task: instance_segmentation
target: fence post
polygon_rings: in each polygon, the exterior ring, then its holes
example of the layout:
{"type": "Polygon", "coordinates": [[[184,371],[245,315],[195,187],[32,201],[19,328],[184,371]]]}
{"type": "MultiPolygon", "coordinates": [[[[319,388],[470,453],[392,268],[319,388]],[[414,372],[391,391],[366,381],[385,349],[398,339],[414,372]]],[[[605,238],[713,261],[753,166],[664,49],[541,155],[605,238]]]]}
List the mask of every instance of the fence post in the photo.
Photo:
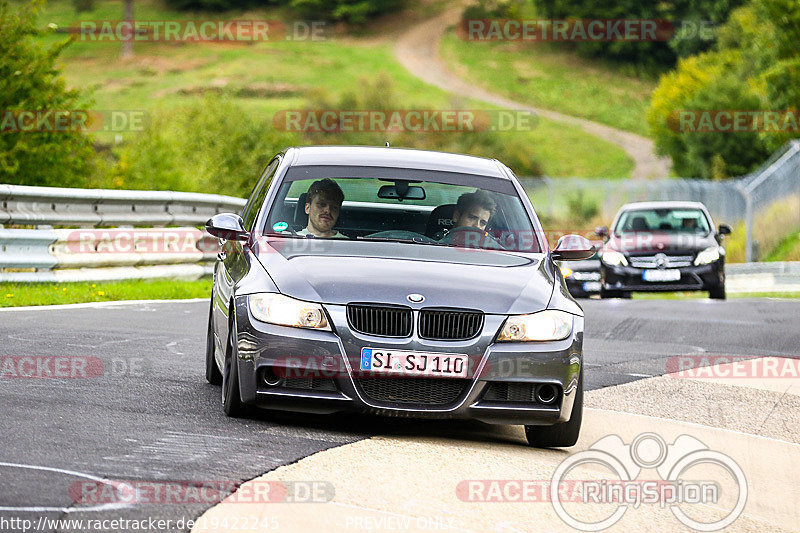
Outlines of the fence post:
{"type": "Polygon", "coordinates": [[[745,246],[746,260],[748,263],[753,262],[754,258],[753,233],[753,208],[752,197],[749,191],[740,183],[736,183],[735,186],[744,200],[745,204],[745,228],[746,242],[745,246]]]}

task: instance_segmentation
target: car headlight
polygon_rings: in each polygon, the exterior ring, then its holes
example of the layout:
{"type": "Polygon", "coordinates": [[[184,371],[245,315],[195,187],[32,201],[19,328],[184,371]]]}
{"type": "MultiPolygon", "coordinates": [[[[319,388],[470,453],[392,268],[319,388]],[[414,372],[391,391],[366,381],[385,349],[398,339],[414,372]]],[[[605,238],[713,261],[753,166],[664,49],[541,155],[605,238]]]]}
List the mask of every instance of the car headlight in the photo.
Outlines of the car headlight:
{"type": "Polygon", "coordinates": [[[700,252],[694,262],[695,265],[702,265],[711,263],[718,260],[720,257],[719,246],[713,246],[705,249],[700,252]]]}
{"type": "Polygon", "coordinates": [[[565,266],[561,266],[560,269],[562,276],[566,278],[571,276],[573,272],[571,269],[565,266]]]}
{"type": "Polygon", "coordinates": [[[566,312],[555,310],[547,310],[526,315],[516,315],[507,317],[497,341],[523,342],[528,341],[552,341],[565,339],[572,333],[573,321],[573,316],[566,312]]]}
{"type": "Polygon", "coordinates": [[[602,261],[608,265],[614,266],[621,265],[628,265],[627,258],[621,253],[617,251],[611,250],[607,250],[603,252],[601,257],[602,261]]]}
{"type": "Polygon", "coordinates": [[[278,325],[331,331],[323,309],[320,304],[298,300],[281,294],[273,293],[260,293],[248,295],[248,304],[253,317],[260,321],[278,325]]]}

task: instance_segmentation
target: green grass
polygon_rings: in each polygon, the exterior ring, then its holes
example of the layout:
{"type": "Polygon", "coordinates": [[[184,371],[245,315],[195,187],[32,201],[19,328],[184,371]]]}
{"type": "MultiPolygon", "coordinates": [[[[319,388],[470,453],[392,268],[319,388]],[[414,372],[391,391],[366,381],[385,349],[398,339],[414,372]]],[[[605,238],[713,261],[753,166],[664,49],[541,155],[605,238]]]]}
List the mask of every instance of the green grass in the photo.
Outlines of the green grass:
{"type": "MultiPolygon", "coordinates": [[[[323,90],[335,97],[360,90],[364,79],[373,79],[382,71],[390,76],[404,107],[423,107],[427,109],[486,109],[485,105],[458,99],[413,77],[394,59],[392,39],[346,35],[323,41],[285,41],[250,43],[203,43],[135,42],[135,58],[120,61],[120,42],[73,42],[62,55],[64,75],[69,86],[93,90],[94,110],[141,110],[151,113],[169,113],[177,107],[202,97],[203,92],[225,92],[257,117],[269,122],[277,111],[303,108],[311,91],[323,90]]],[[[510,137],[520,135],[547,175],[603,176],[628,177],[634,163],[622,149],[604,140],[587,134],[577,128],[540,120],[532,131],[504,132],[510,137]]],[[[39,19],[41,24],[55,23],[60,27],[78,26],[78,21],[120,20],[122,7],[118,0],[98,0],[94,11],[77,14],[69,0],[58,0],[48,3],[39,19]]],[[[192,19],[235,19],[256,18],[270,20],[285,18],[285,13],[275,9],[262,9],[245,12],[227,12],[223,14],[177,13],[163,10],[157,0],[136,0],[135,15],[141,20],[192,19]]],[[[52,34],[42,40],[52,42],[65,38],[64,34],[52,34]]],[[[98,137],[106,142],[113,140],[113,135],[100,133],[98,137]]],[[[130,140],[136,133],[124,132],[121,140],[130,140]]]]}
{"type": "Polygon", "coordinates": [[[452,70],[481,86],[523,103],[593,120],[621,129],[648,136],[646,117],[650,96],[658,81],[653,77],[635,77],[621,73],[616,65],[582,58],[551,43],[487,42],[465,41],[451,31],[446,34],[442,44],[442,54],[452,70]]]}
{"type": "Polygon", "coordinates": [[[198,280],[138,280],[111,282],[39,283],[0,283],[0,307],[13,307],[127,300],[170,299],[205,298],[210,297],[212,283],[210,277],[198,280]]]}
{"type": "Polygon", "coordinates": [[[766,261],[800,261],[800,234],[795,231],[789,235],[762,260],[766,261]]]}

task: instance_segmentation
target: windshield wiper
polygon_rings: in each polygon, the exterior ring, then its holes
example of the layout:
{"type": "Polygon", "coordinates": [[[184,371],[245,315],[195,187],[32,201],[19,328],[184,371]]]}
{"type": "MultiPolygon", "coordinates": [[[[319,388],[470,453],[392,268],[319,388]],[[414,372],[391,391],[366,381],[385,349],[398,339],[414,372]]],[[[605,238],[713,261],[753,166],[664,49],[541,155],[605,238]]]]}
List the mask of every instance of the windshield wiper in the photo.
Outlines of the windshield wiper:
{"type": "Polygon", "coordinates": [[[431,240],[400,238],[382,237],[377,237],[361,236],[355,239],[361,241],[384,242],[394,242],[416,244],[421,244],[441,246],[447,246],[447,244],[432,240],[431,240]]]}

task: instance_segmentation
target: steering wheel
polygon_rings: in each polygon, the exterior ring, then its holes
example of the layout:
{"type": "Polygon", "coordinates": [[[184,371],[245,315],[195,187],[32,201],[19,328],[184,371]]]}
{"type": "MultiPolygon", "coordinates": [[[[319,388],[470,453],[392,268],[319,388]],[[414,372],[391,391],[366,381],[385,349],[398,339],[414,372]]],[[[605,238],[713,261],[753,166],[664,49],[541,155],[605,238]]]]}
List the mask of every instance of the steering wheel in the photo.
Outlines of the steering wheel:
{"type": "Polygon", "coordinates": [[[471,247],[483,249],[490,249],[505,250],[506,248],[484,230],[469,226],[460,226],[452,229],[448,235],[451,236],[451,243],[456,246],[471,247]]]}

